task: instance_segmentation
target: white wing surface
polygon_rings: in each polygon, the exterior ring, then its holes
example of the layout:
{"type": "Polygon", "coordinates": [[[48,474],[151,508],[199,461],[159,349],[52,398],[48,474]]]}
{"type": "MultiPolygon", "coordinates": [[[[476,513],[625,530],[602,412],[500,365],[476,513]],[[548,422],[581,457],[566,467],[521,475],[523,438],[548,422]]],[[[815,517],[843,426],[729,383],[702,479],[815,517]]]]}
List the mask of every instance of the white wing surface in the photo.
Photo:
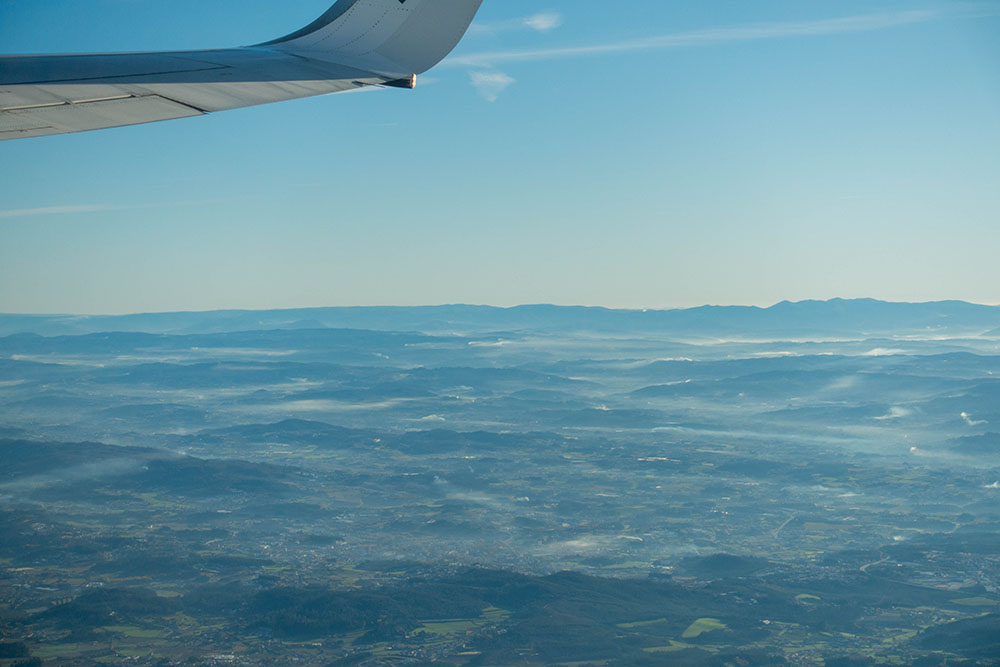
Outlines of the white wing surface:
{"type": "Polygon", "coordinates": [[[75,132],[201,115],[218,111],[381,85],[412,88],[417,76],[437,64],[459,43],[483,0],[339,0],[324,15],[305,28],[283,38],[255,46],[205,51],[34,56],[0,56],[0,140],[75,132]]]}

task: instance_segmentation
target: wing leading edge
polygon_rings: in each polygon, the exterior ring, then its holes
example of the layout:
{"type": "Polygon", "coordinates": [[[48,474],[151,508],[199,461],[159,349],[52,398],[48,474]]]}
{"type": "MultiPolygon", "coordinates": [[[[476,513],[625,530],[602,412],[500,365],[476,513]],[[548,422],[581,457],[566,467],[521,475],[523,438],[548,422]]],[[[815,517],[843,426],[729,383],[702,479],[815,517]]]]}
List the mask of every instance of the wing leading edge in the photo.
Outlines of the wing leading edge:
{"type": "Polygon", "coordinates": [[[455,47],[470,25],[483,0],[339,0],[326,13],[310,25],[283,38],[249,47],[203,51],[39,56],[0,56],[0,140],[68,133],[202,115],[218,111],[351,90],[374,85],[413,87],[417,75],[434,66],[455,47]]]}

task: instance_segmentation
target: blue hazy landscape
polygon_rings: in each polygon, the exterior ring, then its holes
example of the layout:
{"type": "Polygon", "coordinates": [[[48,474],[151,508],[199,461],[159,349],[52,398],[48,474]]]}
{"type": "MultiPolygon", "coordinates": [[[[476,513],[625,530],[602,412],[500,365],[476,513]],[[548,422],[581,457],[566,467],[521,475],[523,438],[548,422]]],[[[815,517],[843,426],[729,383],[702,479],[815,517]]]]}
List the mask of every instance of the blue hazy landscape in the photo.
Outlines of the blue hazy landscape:
{"type": "Polygon", "coordinates": [[[1000,308],[959,302],[918,303],[838,300],[745,307],[633,311],[539,305],[508,308],[457,306],[197,312],[102,317],[0,315],[0,449],[5,463],[0,481],[0,624],[9,656],[67,664],[542,665],[995,664],[1000,633],[1000,308]]]}

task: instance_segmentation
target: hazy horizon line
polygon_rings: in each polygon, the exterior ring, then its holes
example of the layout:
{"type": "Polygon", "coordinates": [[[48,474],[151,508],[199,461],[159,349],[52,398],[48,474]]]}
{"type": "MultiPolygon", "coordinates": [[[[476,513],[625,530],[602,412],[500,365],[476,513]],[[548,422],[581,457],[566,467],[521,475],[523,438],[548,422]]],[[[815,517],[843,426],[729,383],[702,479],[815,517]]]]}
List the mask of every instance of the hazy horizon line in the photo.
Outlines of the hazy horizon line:
{"type": "Polygon", "coordinates": [[[664,312],[694,310],[705,308],[740,308],[768,310],[784,304],[793,305],[816,303],[827,304],[834,302],[872,302],[885,305],[914,305],[959,304],[990,308],[1000,308],[1000,303],[987,303],[956,299],[936,299],[912,301],[879,299],[874,297],[831,297],[827,298],[812,298],[796,300],[785,299],[765,305],[732,303],[708,303],[692,306],[669,306],[627,307],[544,302],[524,303],[506,306],[483,303],[471,303],[461,302],[413,305],[376,304],[356,305],[292,306],[251,308],[225,307],[218,308],[109,312],[105,313],[39,312],[18,312],[0,311],[0,316],[26,317],[90,318],[223,313],[256,313],[329,310],[398,309],[476,308],[498,310],[511,310],[527,308],[553,308],[601,310],[623,312],[664,312]]]}

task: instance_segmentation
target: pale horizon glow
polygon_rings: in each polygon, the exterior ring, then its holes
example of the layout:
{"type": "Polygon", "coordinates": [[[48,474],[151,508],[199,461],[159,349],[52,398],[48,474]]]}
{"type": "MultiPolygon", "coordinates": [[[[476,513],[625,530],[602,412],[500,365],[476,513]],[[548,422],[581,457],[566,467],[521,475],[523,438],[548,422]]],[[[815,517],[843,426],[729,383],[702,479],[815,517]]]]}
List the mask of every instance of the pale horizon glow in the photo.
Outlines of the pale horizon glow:
{"type": "MultiPolygon", "coordinates": [[[[1000,8],[995,3],[887,0],[875,12],[867,0],[720,0],[716,3],[664,3],[653,0],[587,5],[508,0],[485,3],[472,29],[449,59],[420,79],[416,91],[367,89],[370,94],[329,96],[130,128],[0,143],[0,291],[0,312],[109,314],[364,305],[491,304],[501,307],[542,303],[634,309],[684,308],[710,304],[769,306],[782,301],[860,298],[912,302],[951,300],[1000,305],[1000,51],[1000,8]]],[[[210,48],[264,41],[300,28],[329,8],[333,0],[241,0],[180,0],[170,3],[81,0],[57,8],[36,3],[6,3],[0,25],[2,53],[100,52],[210,48]]]]}

